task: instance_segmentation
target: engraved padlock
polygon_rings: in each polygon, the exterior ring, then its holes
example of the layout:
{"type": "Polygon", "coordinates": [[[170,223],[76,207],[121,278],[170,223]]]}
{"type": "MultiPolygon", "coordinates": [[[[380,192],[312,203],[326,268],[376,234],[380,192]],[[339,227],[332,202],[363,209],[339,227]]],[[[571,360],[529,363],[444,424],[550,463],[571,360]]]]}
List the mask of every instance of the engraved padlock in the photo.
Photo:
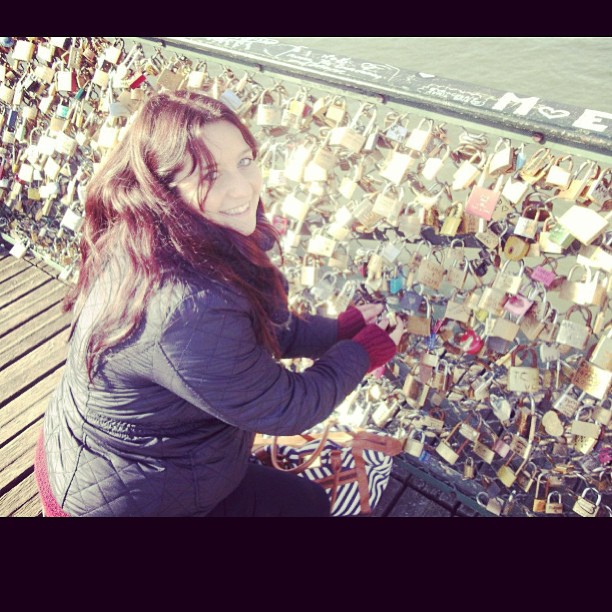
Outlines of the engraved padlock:
{"type": "Polygon", "coordinates": [[[562,499],[562,494],[558,491],[553,491],[548,494],[546,499],[545,512],[547,514],[553,514],[558,515],[563,514],[564,509],[562,499]]]}
{"type": "Polygon", "coordinates": [[[508,390],[517,393],[534,393],[540,390],[541,386],[537,355],[534,349],[526,345],[519,345],[513,350],[511,360],[511,365],[508,370],[508,379],[507,386],[508,390]],[[531,366],[516,365],[516,360],[519,354],[528,354],[531,358],[531,366]]]}
{"type": "Polygon", "coordinates": [[[415,428],[412,428],[409,433],[404,445],[404,450],[410,455],[419,458],[422,454],[424,450],[425,446],[425,435],[423,431],[415,428]]]}
{"type": "Polygon", "coordinates": [[[575,304],[568,309],[564,317],[560,322],[555,341],[559,344],[566,345],[581,350],[585,349],[592,332],[591,321],[592,323],[592,313],[588,308],[575,304]],[[585,321],[583,322],[570,319],[575,312],[580,313],[585,321]]]}
{"type": "Polygon", "coordinates": [[[571,510],[580,516],[589,518],[596,517],[598,512],[601,501],[601,495],[594,487],[586,487],[583,491],[580,496],[578,496],[571,510]],[[591,496],[591,499],[586,498],[591,496]]]}

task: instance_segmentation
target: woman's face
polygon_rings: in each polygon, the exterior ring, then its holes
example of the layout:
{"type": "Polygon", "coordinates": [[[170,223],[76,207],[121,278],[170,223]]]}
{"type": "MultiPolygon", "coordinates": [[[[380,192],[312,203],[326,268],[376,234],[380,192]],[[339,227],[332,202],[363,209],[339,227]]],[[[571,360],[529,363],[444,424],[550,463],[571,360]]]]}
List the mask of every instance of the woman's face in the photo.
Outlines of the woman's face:
{"type": "Polygon", "coordinates": [[[203,203],[198,202],[198,191],[199,175],[194,170],[189,159],[185,168],[177,173],[174,182],[185,201],[203,213],[204,217],[218,225],[230,228],[244,235],[252,234],[256,226],[256,213],[262,185],[261,173],[250,147],[245,141],[239,129],[230,122],[222,120],[205,125],[198,133],[213,156],[217,165],[216,173],[212,169],[202,168],[207,184],[208,192],[203,203]]]}

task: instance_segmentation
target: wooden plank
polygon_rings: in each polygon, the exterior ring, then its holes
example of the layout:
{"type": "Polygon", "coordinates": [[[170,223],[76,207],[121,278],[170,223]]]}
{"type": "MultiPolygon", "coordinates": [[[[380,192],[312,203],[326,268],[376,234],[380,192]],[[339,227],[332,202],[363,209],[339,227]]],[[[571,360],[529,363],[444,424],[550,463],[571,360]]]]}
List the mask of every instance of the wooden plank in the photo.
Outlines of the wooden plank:
{"type": "Polygon", "coordinates": [[[37,420],[44,414],[52,393],[58,385],[62,375],[63,367],[61,367],[0,409],[0,448],[37,420]]]}
{"type": "Polygon", "coordinates": [[[34,473],[28,476],[15,487],[11,489],[4,495],[0,499],[0,517],[32,517],[43,516],[34,473]]]}
{"type": "Polygon", "coordinates": [[[2,283],[6,280],[26,270],[30,267],[29,263],[21,259],[10,256],[11,257],[3,259],[0,265],[0,283],[2,283]]]}
{"type": "Polygon", "coordinates": [[[35,267],[31,266],[22,273],[0,284],[0,302],[5,306],[25,295],[37,287],[52,281],[50,277],[39,270],[35,267]]]}
{"type": "Polygon", "coordinates": [[[0,371],[0,407],[10,397],[27,388],[35,381],[55,369],[65,361],[68,349],[67,341],[70,329],[66,329],[22,358],[0,371]]]}
{"type": "Polygon", "coordinates": [[[54,282],[51,284],[45,284],[35,290],[4,308],[0,313],[0,336],[4,335],[13,329],[57,304],[62,300],[66,293],[67,287],[60,283],[54,282]]]}
{"type": "Polygon", "coordinates": [[[28,428],[17,437],[0,449],[0,490],[3,490],[14,481],[31,469],[34,463],[35,449],[36,443],[42,427],[42,419],[41,419],[28,428]]]}
{"type": "Polygon", "coordinates": [[[29,351],[33,350],[54,335],[69,327],[71,319],[71,313],[64,313],[57,307],[30,321],[15,329],[0,340],[0,370],[16,360],[26,355],[29,351]]]}

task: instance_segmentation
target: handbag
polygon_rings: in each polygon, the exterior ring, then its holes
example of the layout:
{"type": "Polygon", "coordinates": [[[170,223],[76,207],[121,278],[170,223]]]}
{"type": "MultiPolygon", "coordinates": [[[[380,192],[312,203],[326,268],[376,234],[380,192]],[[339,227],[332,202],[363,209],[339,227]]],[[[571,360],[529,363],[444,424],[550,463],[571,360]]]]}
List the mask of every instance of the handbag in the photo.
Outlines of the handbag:
{"type": "Polygon", "coordinates": [[[329,496],[332,517],[370,515],[379,502],[389,482],[393,463],[392,457],[402,452],[401,440],[366,429],[354,431],[347,427],[336,425],[329,422],[321,432],[314,429],[295,436],[275,436],[270,444],[268,435],[256,434],[252,457],[258,463],[307,478],[325,488],[329,496]]]}

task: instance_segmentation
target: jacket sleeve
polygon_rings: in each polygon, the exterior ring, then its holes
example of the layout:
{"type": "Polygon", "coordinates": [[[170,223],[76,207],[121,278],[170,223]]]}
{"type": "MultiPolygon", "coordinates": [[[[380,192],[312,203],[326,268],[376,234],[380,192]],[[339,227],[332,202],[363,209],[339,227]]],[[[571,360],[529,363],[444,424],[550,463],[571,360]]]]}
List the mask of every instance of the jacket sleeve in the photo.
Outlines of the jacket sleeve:
{"type": "Polygon", "coordinates": [[[337,341],[338,331],[338,320],[316,315],[307,314],[299,317],[291,312],[287,324],[280,328],[277,336],[281,349],[284,358],[306,357],[315,359],[320,357],[337,341]]]}
{"type": "Polygon", "coordinates": [[[288,370],[275,360],[266,349],[257,343],[248,306],[244,298],[209,290],[203,290],[182,300],[166,322],[154,352],[152,376],[157,383],[169,389],[175,394],[224,422],[245,430],[274,435],[298,434],[324,420],[361,381],[370,365],[366,350],[356,342],[346,340],[335,343],[310,367],[299,373],[288,370]]]}

